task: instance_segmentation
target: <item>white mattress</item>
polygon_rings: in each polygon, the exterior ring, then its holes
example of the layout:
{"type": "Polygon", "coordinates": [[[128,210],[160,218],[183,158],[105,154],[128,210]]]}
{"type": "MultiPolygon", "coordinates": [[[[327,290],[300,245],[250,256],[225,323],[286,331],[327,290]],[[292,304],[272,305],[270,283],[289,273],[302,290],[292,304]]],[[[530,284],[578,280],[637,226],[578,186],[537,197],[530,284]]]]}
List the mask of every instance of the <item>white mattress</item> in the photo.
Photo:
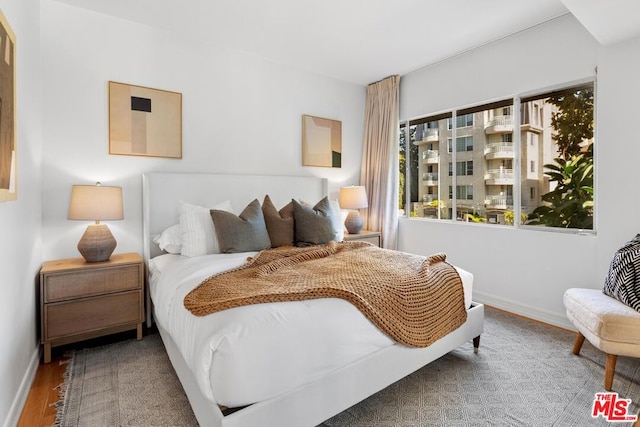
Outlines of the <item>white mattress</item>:
{"type": "MultiPolygon", "coordinates": [[[[244,406],[267,399],[288,390],[315,380],[344,365],[387,346],[396,345],[394,341],[376,327],[354,306],[344,300],[332,298],[303,301],[261,304],[235,308],[201,317],[194,316],[184,307],[183,299],[192,289],[209,276],[241,265],[256,252],[237,254],[220,254],[189,258],[176,255],[160,255],[149,262],[151,295],[155,308],[155,319],[172,337],[194,375],[203,394],[217,404],[232,407],[244,406]]],[[[456,267],[463,281],[466,308],[470,307],[473,277],[471,273],[456,267]]]]}

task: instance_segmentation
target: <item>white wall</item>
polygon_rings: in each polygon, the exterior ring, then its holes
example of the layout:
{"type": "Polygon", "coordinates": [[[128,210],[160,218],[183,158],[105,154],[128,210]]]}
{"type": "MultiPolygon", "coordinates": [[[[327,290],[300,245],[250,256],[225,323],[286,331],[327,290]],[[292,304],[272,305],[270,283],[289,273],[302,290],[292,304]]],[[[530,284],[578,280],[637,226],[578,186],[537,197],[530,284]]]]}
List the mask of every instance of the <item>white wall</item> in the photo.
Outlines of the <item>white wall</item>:
{"type": "Polygon", "coordinates": [[[100,182],[123,186],[126,220],[108,223],[118,243],[117,252],[141,251],[141,173],[148,171],[189,171],[223,173],[310,175],[328,177],[331,194],[335,194],[341,185],[356,183],[359,179],[366,89],[362,86],[341,82],[276,64],[254,56],[225,48],[223,41],[218,45],[205,44],[198,40],[185,39],[180,35],[94,13],[48,0],[44,0],[42,18],[44,61],[44,130],[46,137],[44,152],[43,239],[45,259],[78,256],[76,245],[87,223],[66,220],[71,184],[100,182]],[[183,160],[108,155],[108,113],[107,84],[109,80],[181,92],[183,96],[183,160]],[[340,169],[302,167],[301,162],[301,114],[308,114],[341,120],[343,128],[343,163],[340,169]]]}
{"type": "Polygon", "coordinates": [[[474,296],[476,300],[557,325],[569,327],[562,302],[563,292],[570,287],[601,288],[611,257],[617,248],[630,239],[639,231],[635,218],[640,199],[634,194],[638,156],[640,149],[639,137],[635,131],[635,102],[640,94],[640,82],[634,72],[640,65],[640,39],[609,47],[600,47],[590,34],[571,16],[566,16],[404,77],[401,90],[401,118],[405,119],[520,93],[532,91],[593,76],[597,67],[596,156],[596,235],[582,235],[423,220],[402,219],[399,228],[399,249],[426,255],[438,251],[446,252],[450,260],[475,274],[474,296]]]}
{"type": "Polygon", "coordinates": [[[19,416],[37,366],[38,345],[37,334],[36,278],[41,262],[41,243],[40,239],[41,223],[41,148],[42,142],[40,43],[39,24],[40,0],[0,0],[0,7],[16,35],[17,49],[17,146],[18,200],[0,203],[0,293],[0,336],[2,340],[0,351],[0,425],[14,426],[19,416]]]}
{"type": "MultiPolygon", "coordinates": [[[[86,225],[65,220],[71,184],[99,181],[124,187],[126,220],[108,223],[119,242],[118,252],[141,251],[140,174],[151,170],[314,175],[329,177],[333,193],[344,183],[355,183],[359,177],[365,88],[305,73],[216,45],[183,39],[178,35],[104,16],[47,0],[0,0],[0,5],[18,37],[18,158],[19,200],[0,204],[0,288],[0,335],[4,339],[0,359],[0,418],[6,426],[16,424],[38,357],[36,278],[41,260],[77,256],[75,246],[86,225]],[[183,160],[175,160],[107,155],[107,84],[110,80],[183,92],[183,160]],[[343,121],[343,169],[304,168],[300,166],[300,115],[311,114],[343,121]]],[[[451,261],[475,273],[475,298],[556,324],[565,323],[561,295],[568,286],[601,287],[612,252],[636,233],[635,217],[639,200],[632,192],[640,146],[633,128],[636,110],[632,104],[640,95],[635,70],[640,69],[640,38],[602,49],[572,17],[566,17],[404,77],[401,84],[401,117],[405,119],[591,76],[598,65],[597,156],[597,236],[585,236],[415,220],[400,221],[400,248],[417,253],[448,252],[451,261]]]]}

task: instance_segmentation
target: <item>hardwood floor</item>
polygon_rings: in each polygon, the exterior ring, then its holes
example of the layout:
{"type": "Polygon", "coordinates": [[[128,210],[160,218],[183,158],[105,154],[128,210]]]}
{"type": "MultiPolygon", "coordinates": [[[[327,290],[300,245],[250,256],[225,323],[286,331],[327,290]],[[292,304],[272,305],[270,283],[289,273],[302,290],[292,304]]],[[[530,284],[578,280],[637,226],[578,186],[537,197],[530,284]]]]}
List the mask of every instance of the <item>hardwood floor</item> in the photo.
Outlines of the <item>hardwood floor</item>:
{"type": "MultiPolygon", "coordinates": [[[[59,387],[63,382],[63,376],[66,371],[69,358],[64,355],[74,350],[89,347],[101,346],[115,342],[136,337],[136,330],[132,330],[56,347],[52,349],[52,361],[47,364],[40,363],[20,418],[17,427],[50,427],[55,423],[56,411],[55,403],[59,400],[59,387]]],[[[145,327],[144,332],[148,332],[145,327]]]]}
{"type": "Polygon", "coordinates": [[[59,355],[48,364],[40,364],[18,423],[18,427],[48,427],[53,425],[56,417],[56,409],[55,404],[59,399],[59,387],[63,381],[63,376],[68,366],[65,362],[69,360],[62,355],[59,355]]]}

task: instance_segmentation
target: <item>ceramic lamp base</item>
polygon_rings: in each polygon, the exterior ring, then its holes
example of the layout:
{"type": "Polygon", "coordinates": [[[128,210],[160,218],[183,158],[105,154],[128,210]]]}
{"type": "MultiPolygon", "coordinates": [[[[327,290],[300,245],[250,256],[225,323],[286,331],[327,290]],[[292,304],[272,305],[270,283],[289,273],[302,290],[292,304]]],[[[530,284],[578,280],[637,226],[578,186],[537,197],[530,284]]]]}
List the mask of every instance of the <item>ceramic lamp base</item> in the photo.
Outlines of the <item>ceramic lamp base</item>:
{"type": "Polygon", "coordinates": [[[345,226],[349,234],[359,234],[363,227],[364,222],[362,217],[358,211],[354,210],[349,212],[345,221],[345,226]]]}
{"type": "Polygon", "coordinates": [[[94,224],[88,226],[77,246],[78,250],[85,260],[89,263],[107,261],[114,250],[117,244],[115,239],[107,226],[103,224],[94,224]]]}

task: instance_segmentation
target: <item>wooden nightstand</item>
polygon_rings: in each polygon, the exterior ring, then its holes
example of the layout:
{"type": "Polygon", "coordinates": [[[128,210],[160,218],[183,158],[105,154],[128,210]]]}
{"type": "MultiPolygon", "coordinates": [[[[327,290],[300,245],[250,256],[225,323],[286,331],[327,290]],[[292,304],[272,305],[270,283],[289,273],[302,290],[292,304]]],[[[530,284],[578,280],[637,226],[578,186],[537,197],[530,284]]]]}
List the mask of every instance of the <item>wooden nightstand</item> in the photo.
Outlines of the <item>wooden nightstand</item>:
{"type": "Polygon", "coordinates": [[[106,262],[88,263],[82,258],[67,259],[45,262],[40,271],[41,338],[41,342],[44,346],[44,363],[51,362],[51,348],[61,345],[132,329],[137,329],[137,339],[142,340],[142,326],[144,318],[143,291],[144,264],[142,258],[135,253],[113,255],[106,262]]]}
{"type": "Polygon", "coordinates": [[[349,234],[345,232],[344,237],[344,241],[365,241],[373,244],[379,247],[381,246],[381,232],[375,231],[361,230],[360,234],[349,234]]]}

